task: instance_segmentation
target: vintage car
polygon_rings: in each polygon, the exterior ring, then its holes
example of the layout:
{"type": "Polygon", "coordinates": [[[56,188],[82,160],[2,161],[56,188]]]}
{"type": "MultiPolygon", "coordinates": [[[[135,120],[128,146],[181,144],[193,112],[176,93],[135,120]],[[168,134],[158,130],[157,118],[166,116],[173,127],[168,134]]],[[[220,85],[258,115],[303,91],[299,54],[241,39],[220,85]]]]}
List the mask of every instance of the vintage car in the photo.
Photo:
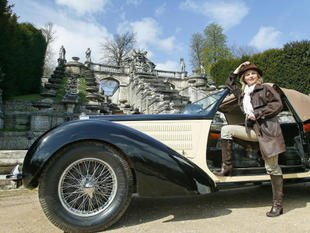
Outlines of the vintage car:
{"type": "MultiPolygon", "coordinates": [[[[177,114],[143,115],[121,115],[89,116],[84,119],[67,122],[50,130],[37,139],[29,149],[23,164],[22,174],[17,174],[16,178],[20,177],[25,187],[31,189],[38,187],[39,198],[43,211],[52,223],[66,232],[95,232],[104,230],[120,219],[130,202],[133,194],[141,196],[195,195],[208,193],[231,187],[269,182],[270,178],[266,174],[257,143],[248,143],[235,140],[233,148],[233,172],[231,176],[219,177],[212,172],[221,168],[220,128],[225,124],[241,124],[245,121],[236,99],[224,88],[210,93],[207,97],[185,107],[183,111],[177,114]]],[[[284,174],[284,180],[292,182],[305,181],[310,177],[310,97],[296,91],[272,85],[281,95],[284,105],[283,112],[278,114],[288,150],[278,158],[284,174]]]]}

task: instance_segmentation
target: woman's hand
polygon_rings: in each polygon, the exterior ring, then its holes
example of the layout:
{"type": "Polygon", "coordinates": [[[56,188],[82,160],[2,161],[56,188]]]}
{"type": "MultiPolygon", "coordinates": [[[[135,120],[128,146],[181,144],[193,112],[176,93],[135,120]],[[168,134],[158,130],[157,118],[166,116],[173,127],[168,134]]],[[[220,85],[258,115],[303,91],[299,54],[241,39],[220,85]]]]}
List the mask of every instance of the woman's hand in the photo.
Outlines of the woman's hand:
{"type": "Polygon", "coordinates": [[[251,63],[248,61],[241,63],[235,70],[233,73],[235,74],[239,74],[242,67],[246,65],[249,65],[251,63]]]}
{"type": "Polygon", "coordinates": [[[249,119],[253,121],[256,121],[256,117],[253,115],[249,115],[248,118],[249,119]]]}

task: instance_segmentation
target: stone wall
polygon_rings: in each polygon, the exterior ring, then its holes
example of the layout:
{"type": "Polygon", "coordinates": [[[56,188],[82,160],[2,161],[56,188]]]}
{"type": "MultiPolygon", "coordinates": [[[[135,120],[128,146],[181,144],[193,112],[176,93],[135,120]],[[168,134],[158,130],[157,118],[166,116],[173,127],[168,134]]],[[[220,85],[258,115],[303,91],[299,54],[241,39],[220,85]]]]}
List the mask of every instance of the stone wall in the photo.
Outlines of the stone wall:
{"type": "Polygon", "coordinates": [[[68,113],[65,108],[63,104],[55,103],[48,108],[43,109],[39,109],[37,104],[32,101],[24,101],[8,100],[2,105],[4,110],[3,119],[4,124],[5,128],[0,131],[0,150],[26,150],[34,141],[38,137],[45,132],[51,128],[64,122],[68,120],[77,119],[79,115],[78,113],[68,113]]]}
{"type": "Polygon", "coordinates": [[[21,131],[21,130],[28,131],[26,130],[37,131],[45,131],[50,128],[54,126],[63,122],[66,115],[65,113],[66,111],[63,105],[55,103],[50,106],[51,107],[45,108],[41,108],[37,107],[36,103],[32,101],[25,101],[7,100],[4,105],[4,125],[7,130],[13,130],[13,129],[21,131]]]}
{"type": "Polygon", "coordinates": [[[27,150],[29,147],[35,140],[35,139],[45,132],[31,132],[33,131],[18,132],[14,131],[16,132],[0,132],[0,149],[3,150],[27,150]]]}

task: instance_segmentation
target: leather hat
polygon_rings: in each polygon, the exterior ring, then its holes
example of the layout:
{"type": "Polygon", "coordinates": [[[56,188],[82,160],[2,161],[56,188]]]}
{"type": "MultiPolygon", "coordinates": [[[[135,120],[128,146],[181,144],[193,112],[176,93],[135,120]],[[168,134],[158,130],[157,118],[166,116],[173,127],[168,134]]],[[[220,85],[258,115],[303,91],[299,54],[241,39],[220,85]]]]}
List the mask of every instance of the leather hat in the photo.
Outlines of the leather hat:
{"type": "Polygon", "coordinates": [[[252,70],[256,70],[259,74],[261,77],[263,74],[262,70],[257,67],[254,63],[251,63],[248,65],[243,66],[240,70],[239,75],[242,76],[245,71],[246,73],[246,71],[251,69],[252,70]]]}

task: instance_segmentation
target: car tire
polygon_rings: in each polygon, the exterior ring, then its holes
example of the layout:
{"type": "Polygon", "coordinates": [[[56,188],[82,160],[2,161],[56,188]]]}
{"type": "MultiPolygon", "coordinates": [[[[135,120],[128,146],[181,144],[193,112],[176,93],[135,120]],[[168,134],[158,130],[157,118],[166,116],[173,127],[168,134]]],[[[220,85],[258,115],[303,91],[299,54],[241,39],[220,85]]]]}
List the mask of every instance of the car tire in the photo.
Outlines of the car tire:
{"type": "Polygon", "coordinates": [[[120,153],[112,147],[107,145],[95,142],[84,142],[72,145],[56,154],[47,165],[42,174],[39,185],[39,199],[44,213],[53,224],[65,232],[96,232],[101,231],[107,228],[117,221],[123,214],[127,208],[131,199],[133,187],[133,180],[131,171],[128,164],[122,157],[120,153]]]}

